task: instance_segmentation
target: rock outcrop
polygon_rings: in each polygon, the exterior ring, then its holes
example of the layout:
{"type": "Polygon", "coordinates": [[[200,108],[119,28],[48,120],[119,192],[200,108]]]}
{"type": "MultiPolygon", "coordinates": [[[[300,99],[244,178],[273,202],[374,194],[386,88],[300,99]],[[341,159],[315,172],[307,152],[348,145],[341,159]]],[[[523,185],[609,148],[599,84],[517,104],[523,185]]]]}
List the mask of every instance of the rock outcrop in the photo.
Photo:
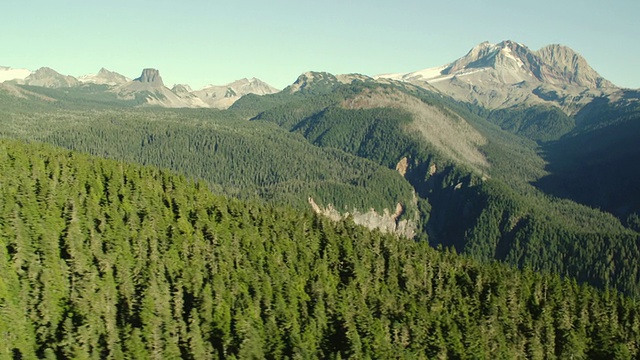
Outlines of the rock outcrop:
{"type": "Polygon", "coordinates": [[[393,214],[388,209],[384,209],[382,214],[377,213],[373,208],[364,213],[354,208],[352,211],[342,213],[336,209],[330,204],[324,208],[320,207],[311,196],[308,201],[313,211],[318,214],[326,217],[334,221],[338,221],[342,219],[352,218],[355,224],[364,226],[372,230],[377,229],[385,233],[391,233],[409,238],[413,238],[416,234],[417,228],[416,221],[407,219],[399,220],[400,216],[404,213],[404,207],[399,203],[397,204],[393,214]]]}
{"type": "Polygon", "coordinates": [[[152,84],[156,86],[164,86],[164,84],[160,75],[159,70],[151,68],[145,68],[142,72],[141,76],[133,80],[142,83],[152,84]]]}

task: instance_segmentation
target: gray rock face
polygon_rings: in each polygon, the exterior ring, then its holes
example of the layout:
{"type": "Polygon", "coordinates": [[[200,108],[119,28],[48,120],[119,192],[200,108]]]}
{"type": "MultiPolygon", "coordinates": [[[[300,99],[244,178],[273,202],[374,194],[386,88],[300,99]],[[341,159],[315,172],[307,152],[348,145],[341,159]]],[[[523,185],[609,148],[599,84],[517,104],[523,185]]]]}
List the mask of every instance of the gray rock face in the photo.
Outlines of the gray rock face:
{"type": "Polygon", "coordinates": [[[558,106],[568,113],[573,113],[597,97],[610,95],[621,91],[616,86],[602,77],[590,67],[584,58],[566,46],[558,45],[550,45],[534,52],[524,45],[508,40],[497,44],[484,42],[474,47],[464,56],[444,66],[403,74],[380,75],[379,77],[408,82],[418,86],[441,92],[460,100],[480,105],[489,109],[502,108],[525,104],[529,105],[542,104],[558,106]]]}
{"type": "Polygon", "coordinates": [[[142,72],[141,76],[133,80],[138,82],[147,83],[151,83],[155,85],[162,86],[164,86],[164,84],[161,77],[160,76],[159,70],[150,68],[145,68],[142,72]]]}
{"type": "Polygon", "coordinates": [[[600,76],[595,70],[590,67],[585,59],[568,47],[556,44],[546,46],[539,50],[535,53],[543,62],[553,68],[559,76],[560,80],[567,83],[594,89],[595,88],[608,88],[615,87],[614,84],[600,76]]]}

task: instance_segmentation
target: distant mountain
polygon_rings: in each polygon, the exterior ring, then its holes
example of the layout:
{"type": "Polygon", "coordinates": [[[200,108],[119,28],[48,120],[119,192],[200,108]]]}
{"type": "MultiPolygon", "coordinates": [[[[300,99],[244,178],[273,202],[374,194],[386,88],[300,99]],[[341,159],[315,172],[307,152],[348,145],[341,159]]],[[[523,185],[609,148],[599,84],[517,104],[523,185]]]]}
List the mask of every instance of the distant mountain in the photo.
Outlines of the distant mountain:
{"type": "Polygon", "coordinates": [[[140,77],[119,86],[113,89],[120,99],[127,100],[131,100],[135,99],[139,101],[141,105],[149,105],[173,108],[194,107],[207,107],[207,105],[201,102],[194,102],[188,97],[180,96],[173,92],[165,86],[158,69],[147,68],[142,71],[140,77]]]}
{"type": "Polygon", "coordinates": [[[433,92],[449,95],[455,99],[476,105],[468,107],[504,130],[538,142],[540,146],[539,152],[546,162],[546,174],[531,183],[546,193],[571,200],[612,213],[629,226],[640,230],[640,208],[640,187],[637,181],[640,172],[635,164],[640,160],[640,151],[637,146],[640,135],[640,91],[619,88],[598,74],[583,57],[568,47],[560,45],[548,45],[535,52],[514,41],[505,41],[498,44],[484,43],[477,45],[461,58],[442,66],[409,73],[380,75],[378,79],[391,79],[418,86],[433,92]]]}
{"type": "MultiPolygon", "coordinates": [[[[336,75],[314,72],[302,74],[295,83],[275,95],[245,95],[227,111],[145,111],[121,108],[121,104],[187,107],[191,89],[184,84],[166,88],[158,70],[146,68],[137,79],[116,88],[134,101],[115,101],[117,92],[104,96],[104,86],[81,86],[59,90],[24,86],[60,101],[54,106],[42,104],[36,118],[30,111],[31,103],[0,95],[4,133],[49,142],[90,153],[170,167],[184,172],[190,178],[208,178],[212,187],[223,193],[301,205],[336,219],[347,218],[364,225],[397,231],[434,245],[438,244],[483,260],[499,260],[536,270],[551,271],[635,295],[640,294],[636,233],[622,226],[613,215],[547,196],[548,192],[565,196],[559,186],[576,177],[559,176],[573,169],[563,165],[602,160],[591,173],[580,170],[579,177],[603,188],[590,174],[600,171],[615,176],[621,173],[606,165],[624,166],[623,162],[612,163],[600,153],[587,152],[589,158],[571,156],[574,149],[580,155],[599,138],[602,150],[620,141],[616,133],[602,133],[602,112],[625,111],[611,118],[629,139],[628,148],[637,149],[637,138],[621,120],[631,113],[624,109],[602,107],[593,100],[585,117],[570,117],[564,133],[576,131],[576,139],[557,150],[512,134],[486,121],[493,111],[455,101],[449,97],[405,82],[354,75],[336,75]],[[559,159],[543,155],[544,150],[553,156],[563,151],[569,155],[559,159]],[[71,121],[59,121],[60,115],[51,119],[51,108],[71,121]],[[546,191],[543,195],[532,183],[546,191]],[[403,226],[405,220],[415,225],[403,226]]],[[[639,212],[630,204],[621,209],[634,225],[639,212]]],[[[534,135],[540,122],[536,112],[525,121],[534,135]]],[[[630,189],[610,182],[612,190],[628,195],[630,189]]],[[[513,123],[514,112],[505,108],[505,123],[513,123]]],[[[624,155],[625,146],[618,146],[617,159],[624,155]]],[[[627,168],[638,161],[633,152],[627,168]]],[[[127,187],[136,193],[137,183],[127,187]]],[[[631,182],[636,176],[622,175],[631,182]]]]}
{"type": "Polygon", "coordinates": [[[592,69],[584,58],[568,47],[556,44],[546,46],[535,53],[544,63],[550,67],[548,74],[541,74],[543,81],[562,85],[566,84],[582,86],[592,89],[613,88],[617,86],[605,79],[592,69]]]}
{"type": "Polygon", "coordinates": [[[497,44],[486,42],[477,45],[464,56],[446,65],[408,73],[379,75],[378,78],[387,78],[407,82],[449,95],[457,99],[493,109],[525,104],[533,105],[545,104],[559,106],[568,113],[573,113],[596,97],[609,95],[619,92],[618,88],[591,68],[583,57],[568,47],[560,45],[549,45],[535,52],[520,43],[508,40],[497,44]]]}
{"type": "Polygon", "coordinates": [[[90,74],[79,77],[78,80],[83,83],[90,83],[104,85],[115,86],[124,84],[132,80],[118,73],[110,71],[102,67],[97,74],[90,74]]]}
{"type": "Polygon", "coordinates": [[[229,107],[242,96],[249,94],[263,95],[268,94],[273,94],[279,91],[279,90],[260,80],[255,78],[249,79],[245,78],[222,86],[213,85],[209,85],[200,90],[193,91],[193,94],[211,107],[215,108],[224,109],[229,107]]]}
{"type": "Polygon", "coordinates": [[[17,83],[26,85],[53,88],[73,87],[82,83],[76,78],[69,75],[63,75],[48,67],[42,67],[31,74],[22,80],[18,80],[17,83]]]}
{"type": "MultiPolygon", "coordinates": [[[[67,75],[63,75],[48,67],[41,68],[34,72],[26,69],[15,69],[8,67],[0,66],[0,83],[8,81],[8,85],[25,85],[52,88],[68,88],[88,84],[106,85],[111,88],[107,90],[94,88],[89,91],[107,91],[107,93],[115,93],[120,100],[136,100],[141,106],[157,106],[175,108],[211,108],[226,109],[243,96],[249,94],[261,95],[277,93],[279,90],[256,78],[238,80],[225,85],[209,85],[200,90],[193,91],[189,85],[183,84],[177,84],[171,89],[166,87],[157,69],[144,69],[139,77],[133,80],[121,74],[102,68],[95,74],[87,74],[77,78],[67,75]]],[[[12,94],[19,94],[21,90],[13,87],[6,87],[5,90],[12,94]]],[[[77,90],[83,92],[82,88],[77,90]]]]}
{"type": "Polygon", "coordinates": [[[286,93],[302,93],[317,94],[326,92],[332,90],[341,85],[345,84],[349,84],[355,81],[367,82],[368,81],[373,81],[373,79],[367,76],[359,74],[342,74],[336,75],[325,72],[308,71],[300,75],[293,84],[287,87],[284,91],[286,93]]]}
{"type": "Polygon", "coordinates": [[[241,97],[248,94],[264,95],[279,92],[275,88],[255,78],[239,80],[229,84],[221,86],[210,85],[201,90],[193,91],[189,85],[183,84],[176,84],[171,90],[165,86],[158,69],[143,69],[140,77],[122,84],[112,90],[122,99],[128,100],[137,99],[141,105],[177,108],[211,108],[226,109],[241,97]]]}
{"type": "Polygon", "coordinates": [[[15,69],[10,67],[0,66],[0,83],[5,81],[16,80],[23,80],[32,73],[30,70],[24,69],[15,69]]]}
{"type": "Polygon", "coordinates": [[[197,96],[193,91],[189,85],[185,84],[176,84],[171,90],[175,95],[182,99],[182,101],[189,105],[185,107],[197,108],[204,107],[209,107],[211,106],[197,96]]]}

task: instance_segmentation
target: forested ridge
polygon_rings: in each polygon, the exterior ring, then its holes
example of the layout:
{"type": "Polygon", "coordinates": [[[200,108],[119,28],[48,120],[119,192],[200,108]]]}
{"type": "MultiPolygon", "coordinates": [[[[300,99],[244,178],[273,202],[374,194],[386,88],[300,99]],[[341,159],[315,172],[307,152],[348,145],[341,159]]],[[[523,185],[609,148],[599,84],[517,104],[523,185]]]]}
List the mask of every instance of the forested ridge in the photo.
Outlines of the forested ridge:
{"type": "MultiPolygon", "coordinates": [[[[383,84],[370,80],[343,84],[329,74],[314,74],[315,83],[300,83],[297,93],[289,88],[275,95],[242,97],[229,111],[184,109],[135,109],[112,103],[110,98],[100,99],[98,92],[86,94],[79,90],[69,91],[28,87],[30,91],[58,100],[17,99],[6,95],[0,97],[2,103],[0,136],[42,141],[104,157],[173,169],[193,179],[203,179],[215,193],[307,209],[309,196],[322,206],[333,204],[339,211],[393,209],[398,202],[403,206],[402,218],[417,221],[418,231],[415,240],[450,248],[483,261],[498,260],[537,271],[549,271],[603,288],[612,287],[634,297],[640,295],[640,253],[637,215],[626,220],[627,229],[611,214],[545,195],[531,184],[548,178],[544,160],[538,154],[539,144],[503,130],[497,124],[515,126],[509,130],[528,129],[524,135],[537,139],[555,138],[555,124],[566,131],[569,122],[556,111],[544,108],[490,113],[425,90],[395,83],[383,84]],[[445,122],[467,122],[488,140],[478,148],[489,164],[483,174],[453,158],[417,134],[414,114],[392,103],[385,107],[349,108],[343,105],[363,98],[363,94],[383,94],[379,101],[407,96],[443,115],[445,122]],[[404,179],[394,170],[404,157],[406,166],[404,179]]],[[[598,128],[594,115],[577,121],[578,128],[598,128]]]]}
{"type": "MultiPolygon", "coordinates": [[[[441,97],[427,91],[371,82],[336,85],[331,93],[300,99],[300,95],[287,100],[278,95],[279,103],[253,117],[255,122],[273,122],[319,146],[339,149],[374,161],[392,169],[403,158],[408,158],[406,178],[417,193],[423,228],[432,245],[454,246],[458,251],[484,261],[501,260],[517,266],[550,271],[603,287],[611,286],[633,296],[640,296],[640,234],[626,227],[611,214],[547,195],[531,185],[547,175],[544,160],[536,153],[537,143],[501,130],[495,123],[519,129],[533,139],[552,139],[570,131],[573,121],[558,110],[543,108],[498,111],[491,113],[441,97]],[[448,113],[452,122],[460,115],[489,140],[480,148],[491,166],[487,169],[490,179],[484,178],[465,164],[453,159],[418,136],[408,124],[415,120],[401,108],[375,107],[368,109],[346,109],[343,105],[347,99],[353,99],[373,89],[405,93],[418,97],[425,105],[448,113]]],[[[246,99],[239,104],[244,106],[253,99],[246,99]]],[[[622,176],[628,183],[634,178],[622,176]]]]}
{"type": "Polygon", "coordinates": [[[414,213],[412,187],[396,172],[369,161],[336,149],[322,149],[309,144],[302,138],[293,136],[274,125],[250,123],[244,120],[242,113],[211,110],[132,109],[119,107],[94,108],[83,101],[45,104],[36,102],[32,109],[28,108],[31,101],[0,97],[3,107],[0,113],[0,136],[46,142],[103,157],[172,169],[192,178],[205,180],[216,193],[247,199],[261,199],[272,203],[287,204],[301,208],[308,207],[307,198],[312,197],[320,205],[332,204],[339,209],[375,209],[381,213],[383,209],[394,209],[397,203],[401,203],[409,213],[414,213]]]}
{"type": "Polygon", "coordinates": [[[373,232],[344,221],[336,223],[304,211],[236,200],[212,194],[206,185],[163,170],[102,159],[42,144],[0,139],[0,273],[0,358],[266,358],[270,359],[291,358],[581,358],[624,359],[640,357],[640,303],[614,291],[600,290],[546,272],[522,271],[495,262],[481,263],[449,251],[438,251],[427,244],[373,232]]]}

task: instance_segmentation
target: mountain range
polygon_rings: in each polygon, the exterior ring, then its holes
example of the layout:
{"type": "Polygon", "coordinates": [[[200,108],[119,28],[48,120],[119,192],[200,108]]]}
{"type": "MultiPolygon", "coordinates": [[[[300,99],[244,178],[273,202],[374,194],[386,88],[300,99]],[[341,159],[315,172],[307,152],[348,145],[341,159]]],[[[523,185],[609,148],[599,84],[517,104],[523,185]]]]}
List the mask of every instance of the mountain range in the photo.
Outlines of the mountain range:
{"type": "Polygon", "coordinates": [[[116,72],[101,68],[98,73],[85,75],[77,78],[69,75],[63,75],[48,67],[44,67],[32,72],[25,69],[15,69],[7,67],[0,67],[0,82],[8,82],[14,84],[52,88],[70,88],[91,85],[103,85],[108,87],[105,91],[115,93],[120,100],[135,100],[139,105],[150,106],[158,106],[172,108],[211,108],[226,109],[242,96],[248,94],[262,95],[276,93],[277,89],[256,78],[239,80],[225,85],[208,85],[202,89],[193,92],[189,85],[177,84],[171,89],[166,87],[157,69],[144,69],[139,77],[133,80],[116,72]]]}
{"type": "MultiPolygon", "coordinates": [[[[624,96],[623,91],[592,69],[583,57],[568,47],[556,44],[547,46],[535,51],[517,42],[507,40],[496,44],[484,42],[471,49],[466,55],[445,65],[406,73],[383,74],[372,77],[381,81],[387,79],[411,84],[489,109],[502,109],[517,106],[549,105],[558,107],[569,115],[574,115],[584,106],[596,98],[602,97],[619,98],[624,96]]],[[[106,85],[122,99],[138,99],[140,105],[199,108],[204,107],[226,109],[242,96],[249,94],[263,95],[277,93],[277,89],[256,78],[243,79],[224,85],[209,85],[195,91],[187,84],[176,84],[171,90],[164,85],[158,72],[158,82],[145,81],[144,72],[157,71],[156,69],[145,69],[139,78],[132,80],[120,74],[102,68],[97,74],[84,75],[78,78],[60,74],[49,68],[43,68],[33,71],[0,67],[0,81],[9,81],[13,83],[54,88],[80,86],[84,84],[95,84],[106,85]]],[[[354,81],[356,75],[338,75],[345,82],[354,81]]],[[[300,79],[291,86],[295,90],[300,79]]]]}

